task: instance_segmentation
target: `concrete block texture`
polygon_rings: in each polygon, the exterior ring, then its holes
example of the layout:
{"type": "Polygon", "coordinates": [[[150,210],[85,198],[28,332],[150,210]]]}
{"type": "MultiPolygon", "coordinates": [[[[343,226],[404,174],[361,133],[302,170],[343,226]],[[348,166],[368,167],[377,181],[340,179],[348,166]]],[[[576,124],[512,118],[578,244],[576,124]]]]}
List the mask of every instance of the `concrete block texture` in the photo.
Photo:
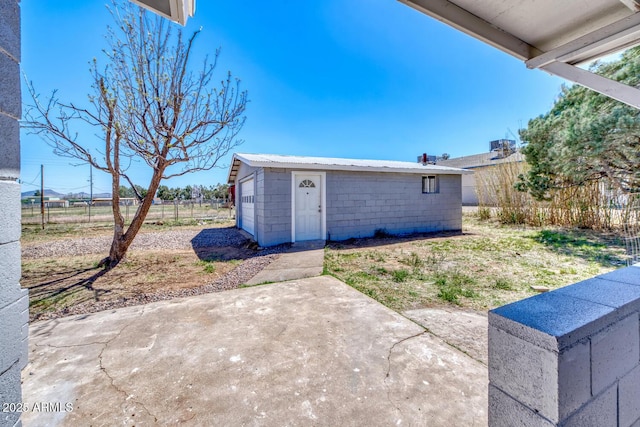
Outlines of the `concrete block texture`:
{"type": "Polygon", "coordinates": [[[640,341],[638,313],[634,313],[602,331],[591,338],[592,382],[592,394],[596,395],[636,367],[640,359],[640,341]]]}
{"type": "Polygon", "coordinates": [[[581,408],[567,420],[559,423],[559,427],[594,427],[617,426],[617,387],[614,385],[599,395],[594,398],[587,404],[581,408]]]}
{"type": "Polygon", "coordinates": [[[561,352],[558,356],[558,418],[563,420],[577,410],[591,399],[591,385],[590,376],[591,370],[590,343],[585,341],[561,352]]]}
{"type": "Polygon", "coordinates": [[[28,296],[24,291],[21,298],[4,308],[0,310],[0,318],[3,327],[0,336],[0,372],[4,372],[12,366],[20,361],[20,359],[26,358],[22,344],[22,328],[28,321],[28,296]]]}
{"type": "Polygon", "coordinates": [[[607,326],[615,316],[615,308],[577,298],[557,292],[548,292],[497,308],[490,312],[490,320],[498,327],[537,345],[556,351],[573,345],[607,326]]]}
{"type": "Polygon", "coordinates": [[[631,372],[620,379],[618,386],[618,391],[619,423],[619,427],[628,427],[633,425],[640,420],[640,366],[636,366],[631,372]]]}
{"type": "Polygon", "coordinates": [[[490,384],[489,387],[488,399],[489,403],[488,414],[489,420],[488,424],[492,427],[552,427],[556,425],[511,397],[501,390],[490,384]]]}
{"type": "Polygon", "coordinates": [[[17,1],[13,0],[2,0],[0,3],[0,47],[17,62],[20,62],[20,54],[21,50],[20,41],[20,9],[17,1]]]}
{"type": "Polygon", "coordinates": [[[4,113],[16,119],[21,118],[21,90],[20,83],[19,64],[15,59],[0,51],[0,91],[3,95],[0,99],[0,112],[4,113]]]}
{"type": "MultiPolygon", "coordinates": [[[[326,231],[332,240],[342,240],[354,237],[368,237],[373,235],[376,229],[384,229],[391,234],[406,234],[418,232],[435,232],[445,230],[460,230],[462,225],[461,200],[461,179],[459,175],[440,175],[440,194],[422,194],[422,177],[416,174],[334,171],[326,171],[326,231]]],[[[264,198],[256,193],[257,237],[260,245],[268,246],[291,241],[291,177],[292,169],[264,168],[257,171],[258,193],[264,192],[264,198]]],[[[238,176],[246,176],[249,169],[241,166],[238,176]]]]}
{"type": "MultiPolygon", "coordinates": [[[[11,404],[13,403],[18,404],[22,402],[21,389],[21,371],[17,363],[4,370],[5,371],[0,370],[0,404],[3,403],[11,404]]],[[[0,411],[0,426],[13,426],[19,423],[20,417],[20,412],[4,412],[0,411]]]]}
{"type": "MultiPolygon", "coordinates": [[[[640,427],[640,298],[637,267],[628,267],[564,288],[492,310],[489,314],[489,374],[490,384],[533,412],[561,427],[587,426],[601,426],[640,427]]],[[[512,413],[496,413],[490,415],[490,425],[526,425],[511,422],[512,413]]],[[[524,410],[511,402],[510,410],[519,415],[524,410]]]]}
{"type": "Polygon", "coordinates": [[[0,283],[3,283],[2,288],[6,290],[6,295],[0,294],[0,309],[19,297],[17,293],[20,289],[19,282],[21,275],[21,257],[20,242],[16,241],[14,242],[0,244],[0,283]]]}
{"type": "Polygon", "coordinates": [[[557,354],[516,337],[490,325],[488,337],[489,359],[489,380],[492,385],[499,388],[521,403],[553,422],[559,422],[558,409],[558,386],[557,354]]]}
{"type": "MultiPolygon", "coordinates": [[[[624,309],[627,314],[640,310],[640,286],[611,280],[606,280],[601,277],[591,279],[572,285],[558,289],[557,293],[589,301],[619,309],[624,309]]],[[[622,311],[618,310],[621,315],[622,311]]]]}
{"type": "Polygon", "coordinates": [[[20,145],[19,122],[14,118],[0,113],[0,180],[15,180],[19,178],[20,170],[20,145]]]}
{"type": "Polygon", "coordinates": [[[14,181],[0,180],[0,222],[2,229],[0,236],[0,244],[19,241],[21,232],[21,209],[20,200],[21,196],[20,184],[14,181]]]}
{"type": "Polygon", "coordinates": [[[603,279],[621,282],[634,285],[640,286],[640,266],[632,266],[632,267],[615,270],[609,273],[603,275],[598,277],[603,279]]]}

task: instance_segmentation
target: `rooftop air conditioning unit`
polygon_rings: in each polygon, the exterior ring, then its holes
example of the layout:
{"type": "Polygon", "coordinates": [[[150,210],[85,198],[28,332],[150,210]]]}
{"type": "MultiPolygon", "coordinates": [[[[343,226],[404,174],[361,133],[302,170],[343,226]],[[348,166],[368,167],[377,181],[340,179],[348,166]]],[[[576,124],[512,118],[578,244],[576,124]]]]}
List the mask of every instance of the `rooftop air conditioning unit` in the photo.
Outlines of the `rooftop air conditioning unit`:
{"type": "Polygon", "coordinates": [[[151,11],[167,18],[184,26],[188,18],[193,16],[195,12],[195,0],[130,0],[134,3],[151,11]]]}

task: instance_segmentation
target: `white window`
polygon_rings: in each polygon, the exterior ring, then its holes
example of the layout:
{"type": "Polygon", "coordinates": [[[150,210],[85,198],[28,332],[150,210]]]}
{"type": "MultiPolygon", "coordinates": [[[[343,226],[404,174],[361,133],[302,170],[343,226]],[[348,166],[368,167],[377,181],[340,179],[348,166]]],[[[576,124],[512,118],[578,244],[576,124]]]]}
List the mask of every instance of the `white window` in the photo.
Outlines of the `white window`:
{"type": "Polygon", "coordinates": [[[432,176],[423,176],[422,179],[422,193],[437,193],[439,192],[438,183],[438,177],[434,175],[430,175],[432,176]]]}

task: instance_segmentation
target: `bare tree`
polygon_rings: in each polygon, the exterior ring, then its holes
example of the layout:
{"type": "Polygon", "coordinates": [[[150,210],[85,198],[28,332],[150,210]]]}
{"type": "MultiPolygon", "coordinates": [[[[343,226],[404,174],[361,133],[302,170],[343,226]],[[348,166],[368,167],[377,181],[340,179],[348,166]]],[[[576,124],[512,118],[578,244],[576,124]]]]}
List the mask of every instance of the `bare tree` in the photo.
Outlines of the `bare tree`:
{"type": "Polygon", "coordinates": [[[107,269],[116,266],[123,258],[143,223],[162,180],[192,172],[212,169],[222,157],[240,143],[236,136],[245,122],[246,92],[239,89],[239,80],[233,79],[230,73],[218,85],[213,82],[219,49],[211,61],[206,57],[200,69],[194,72],[189,68],[194,43],[199,31],[186,40],[181,29],[161,18],[149,15],[136,6],[115,4],[111,11],[116,25],[107,29],[108,48],[104,50],[108,64],[101,69],[95,58],[91,66],[93,92],[86,107],[61,102],[54,92],[46,102],[41,102],[32,84],[27,84],[34,103],[25,112],[24,126],[43,137],[56,154],[81,160],[111,175],[114,233],[109,255],[100,263],[107,269]],[[119,187],[123,178],[133,188],[140,202],[131,224],[127,228],[119,207],[119,187]],[[152,171],[147,193],[142,196],[128,175],[129,168],[135,163],[147,165],[152,171]],[[84,144],[78,130],[89,124],[104,141],[104,152],[94,153],[84,144]]]}

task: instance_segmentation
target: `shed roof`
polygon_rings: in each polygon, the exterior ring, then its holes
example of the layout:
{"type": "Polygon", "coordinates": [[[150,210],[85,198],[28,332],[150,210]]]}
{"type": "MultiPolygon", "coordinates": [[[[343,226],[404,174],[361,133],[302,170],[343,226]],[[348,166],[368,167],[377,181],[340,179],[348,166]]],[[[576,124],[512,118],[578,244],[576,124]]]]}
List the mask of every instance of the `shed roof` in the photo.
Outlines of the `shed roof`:
{"type": "Polygon", "coordinates": [[[444,166],[400,161],[333,158],[264,154],[235,153],[233,157],[228,179],[229,184],[234,182],[241,162],[253,167],[263,167],[314,170],[356,171],[373,172],[388,172],[418,174],[453,174],[458,175],[472,173],[462,169],[444,166]]]}
{"type": "Polygon", "coordinates": [[[525,156],[520,152],[518,151],[508,156],[504,157],[499,156],[496,152],[491,152],[453,158],[438,161],[437,164],[439,165],[458,168],[475,168],[489,166],[503,163],[516,162],[521,162],[525,161],[525,156]]]}

